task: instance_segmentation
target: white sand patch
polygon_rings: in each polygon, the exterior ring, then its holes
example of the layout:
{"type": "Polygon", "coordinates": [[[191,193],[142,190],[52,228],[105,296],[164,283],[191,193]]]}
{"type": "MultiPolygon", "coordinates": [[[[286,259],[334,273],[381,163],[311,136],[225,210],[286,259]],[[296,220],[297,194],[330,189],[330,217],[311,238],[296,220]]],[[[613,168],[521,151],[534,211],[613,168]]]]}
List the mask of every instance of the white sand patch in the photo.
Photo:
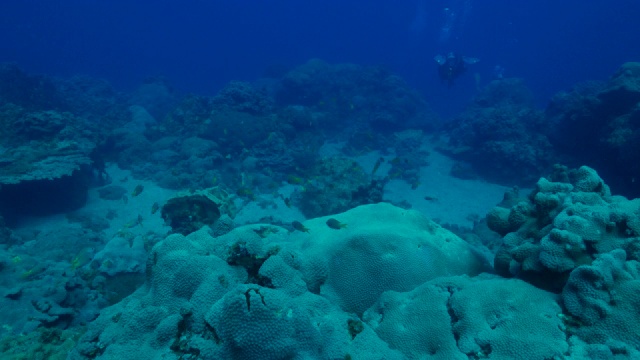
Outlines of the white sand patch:
{"type": "MultiPolygon", "coordinates": [[[[106,219],[110,225],[104,232],[107,241],[121,232],[125,231],[133,235],[141,235],[151,232],[162,234],[167,233],[170,229],[161,217],[160,209],[151,215],[152,205],[157,202],[160,207],[177,192],[162,188],[150,181],[136,179],[132,177],[130,171],[121,169],[114,164],[110,164],[107,168],[107,172],[112,180],[110,184],[103,186],[120,186],[126,189],[126,200],[106,200],[99,197],[99,190],[104,187],[93,187],[89,189],[87,203],[76,212],[106,219]],[[133,192],[137,185],[141,185],[145,188],[138,196],[132,196],[133,192]],[[138,221],[139,214],[142,220],[138,221]]],[[[57,214],[40,217],[33,217],[24,219],[15,230],[18,233],[49,233],[60,228],[80,225],[76,223],[70,224],[67,218],[67,214],[57,214]]]]}
{"type": "Polygon", "coordinates": [[[136,235],[149,232],[166,233],[171,229],[164,222],[161,216],[161,209],[168,199],[175,195],[176,191],[163,188],[148,180],[137,180],[132,176],[130,171],[121,169],[114,164],[107,167],[107,172],[113,181],[108,185],[120,186],[126,189],[126,200],[105,200],[100,198],[98,192],[100,188],[92,188],[89,192],[89,199],[82,210],[103,216],[115,213],[116,217],[109,220],[110,228],[105,231],[108,239],[121,231],[128,231],[136,235]],[[132,196],[137,185],[143,185],[143,191],[136,196],[132,196]],[[151,213],[152,205],[157,202],[160,208],[153,214],[151,213]],[[142,222],[137,222],[140,215],[142,222]]]}
{"type": "Polygon", "coordinates": [[[466,180],[457,178],[450,175],[451,167],[455,164],[452,159],[436,151],[432,151],[429,158],[430,165],[420,168],[420,185],[414,190],[403,180],[391,180],[385,189],[385,198],[394,202],[405,201],[412,205],[412,209],[418,210],[430,218],[440,223],[452,224],[464,226],[472,226],[474,218],[483,218],[487,212],[503,199],[504,193],[510,189],[505,186],[490,183],[480,180],[466,180]]]}
{"type": "Polygon", "coordinates": [[[236,225],[243,224],[250,224],[263,222],[289,224],[294,221],[303,221],[305,218],[299,209],[292,205],[289,208],[285,203],[284,198],[290,198],[293,193],[301,187],[297,185],[292,185],[284,182],[275,194],[264,194],[258,195],[256,201],[244,202],[237,207],[240,209],[234,220],[236,225]],[[269,219],[269,221],[265,221],[262,219],[269,219]]]}
{"type": "MultiPolygon", "coordinates": [[[[397,204],[404,203],[410,204],[412,209],[422,212],[428,217],[442,224],[453,224],[467,227],[473,225],[473,218],[483,218],[489,210],[502,200],[504,193],[510,189],[505,186],[494,184],[481,180],[463,180],[450,175],[450,170],[456,161],[430,148],[428,158],[429,165],[420,168],[420,185],[414,189],[404,180],[391,180],[385,187],[384,199],[397,204]]],[[[354,158],[366,171],[372,170],[375,163],[380,157],[384,157],[386,161],[381,164],[375,175],[377,179],[386,176],[391,167],[390,161],[395,156],[383,156],[377,150],[365,155],[354,158]]]]}

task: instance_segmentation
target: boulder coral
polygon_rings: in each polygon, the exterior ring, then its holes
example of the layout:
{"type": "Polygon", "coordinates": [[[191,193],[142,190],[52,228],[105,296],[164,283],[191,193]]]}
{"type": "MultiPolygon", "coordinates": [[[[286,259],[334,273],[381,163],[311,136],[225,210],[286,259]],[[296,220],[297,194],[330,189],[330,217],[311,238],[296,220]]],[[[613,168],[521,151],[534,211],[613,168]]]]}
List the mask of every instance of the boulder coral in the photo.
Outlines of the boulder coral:
{"type": "Polygon", "coordinates": [[[621,358],[637,358],[640,354],[638,309],[640,304],[640,199],[630,200],[624,197],[611,195],[610,189],[593,169],[584,166],[573,171],[559,166],[549,180],[542,178],[528,199],[508,208],[499,207],[490,212],[487,218],[489,227],[503,236],[503,243],[496,254],[494,263],[496,272],[502,276],[520,278],[538,287],[561,294],[562,313],[558,314],[562,319],[570,345],[569,352],[580,358],[614,358],[614,354],[619,354],[621,358]]]}
{"type": "Polygon", "coordinates": [[[498,274],[508,277],[519,277],[548,290],[559,291],[563,288],[572,270],[582,265],[590,265],[598,255],[617,249],[626,249],[634,260],[638,255],[637,249],[640,232],[640,221],[637,216],[640,209],[640,200],[631,200],[618,196],[612,196],[608,187],[593,169],[584,166],[576,170],[569,171],[567,175],[568,182],[540,179],[529,198],[508,209],[498,208],[491,211],[487,218],[489,227],[504,236],[502,245],[495,256],[495,269],[498,274]]]}
{"type": "Polygon", "coordinates": [[[409,292],[385,292],[376,304],[365,313],[364,319],[389,346],[403,352],[407,359],[457,359],[461,360],[485,358],[492,359],[549,359],[562,356],[568,349],[564,327],[560,318],[561,309],[557,302],[557,296],[539,289],[519,280],[501,278],[487,275],[474,278],[460,276],[432,280],[409,292]]]}
{"type": "Polygon", "coordinates": [[[636,260],[628,260],[625,250],[617,249],[599,256],[591,265],[582,265],[572,272],[562,294],[563,303],[569,314],[580,325],[572,327],[571,332],[590,343],[606,343],[612,341],[628,344],[640,350],[640,339],[638,335],[638,324],[640,324],[640,314],[637,310],[640,306],[640,262],[636,260]]]}
{"type": "Polygon", "coordinates": [[[103,311],[79,342],[70,359],[103,358],[153,358],[162,355],[169,359],[177,359],[190,354],[208,358],[260,359],[328,358],[404,359],[402,349],[395,349],[369,325],[358,317],[379,301],[386,291],[411,291],[426,282],[442,276],[465,275],[473,276],[486,269],[486,261],[461,239],[414,211],[401,209],[388,204],[378,204],[359,207],[333,217],[349,226],[337,232],[326,225],[326,217],[304,222],[309,232],[291,232],[273,225],[244,225],[218,237],[212,237],[207,227],[188,235],[172,234],[154,246],[147,265],[148,283],[123,301],[103,311]]]}

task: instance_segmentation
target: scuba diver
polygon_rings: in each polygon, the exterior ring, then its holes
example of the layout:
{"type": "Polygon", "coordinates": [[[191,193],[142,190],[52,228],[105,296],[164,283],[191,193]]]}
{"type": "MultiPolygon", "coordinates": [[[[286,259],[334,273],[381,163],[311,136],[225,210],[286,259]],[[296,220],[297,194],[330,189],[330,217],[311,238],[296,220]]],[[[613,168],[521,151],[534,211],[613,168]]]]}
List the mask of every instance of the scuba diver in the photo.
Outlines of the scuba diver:
{"type": "Polygon", "coordinates": [[[435,56],[434,60],[438,63],[438,73],[443,82],[446,81],[450,87],[452,86],[456,78],[466,71],[466,64],[476,64],[480,59],[463,56],[450,52],[446,56],[440,55],[435,56]]]}

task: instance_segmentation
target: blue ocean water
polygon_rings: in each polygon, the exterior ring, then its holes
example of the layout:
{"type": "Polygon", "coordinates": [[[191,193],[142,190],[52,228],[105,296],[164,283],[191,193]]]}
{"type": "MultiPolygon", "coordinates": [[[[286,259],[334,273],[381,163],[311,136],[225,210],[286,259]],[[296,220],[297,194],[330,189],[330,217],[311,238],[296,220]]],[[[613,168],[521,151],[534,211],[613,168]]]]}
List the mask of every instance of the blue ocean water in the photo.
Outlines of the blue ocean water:
{"type": "Polygon", "coordinates": [[[0,359],[640,359],[640,77],[640,2],[632,0],[598,1],[415,0],[397,1],[185,1],[7,0],[0,3],[0,347],[0,359]]]}
{"type": "Polygon", "coordinates": [[[622,63],[636,59],[639,51],[634,47],[640,36],[635,19],[640,9],[636,0],[622,0],[605,4],[600,1],[558,2],[547,0],[537,2],[489,1],[433,1],[419,0],[398,2],[314,1],[305,3],[283,0],[260,2],[193,1],[188,4],[172,1],[143,2],[117,1],[77,1],[6,1],[1,4],[1,61],[15,62],[29,72],[60,75],[84,74],[107,79],[118,88],[133,88],[146,77],[164,75],[182,91],[213,94],[230,80],[253,80],[261,76],[268,67],[280,65],[292,67],[312,58],[319,58],[333,63],[353,63],[367,65],[384,65],[432,98],[445,105],[439,110],[445,112],[450,105],[463,106],[472,93],[464,90],[475,87],[473,77],[461,80],[464,84],[444,95],[433,69],[433,55],[451,51],[482,59],[473,70],[485,83],[492,78],[494,66],[504,67],[506,76],[523,77],[542,105],[557,91],[565,90],[578,82],[606,78],[622,63]]]}

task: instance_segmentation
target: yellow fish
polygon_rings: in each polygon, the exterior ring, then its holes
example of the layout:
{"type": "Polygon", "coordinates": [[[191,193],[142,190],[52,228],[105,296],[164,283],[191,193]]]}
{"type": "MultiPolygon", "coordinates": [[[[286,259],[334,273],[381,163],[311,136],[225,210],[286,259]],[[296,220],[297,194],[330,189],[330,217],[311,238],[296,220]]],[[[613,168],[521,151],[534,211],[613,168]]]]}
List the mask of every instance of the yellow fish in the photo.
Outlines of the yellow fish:
{"type": "Polygon", "coordinates": [[[134,189],[132,193],[132,197],[135,197],[139,195],[143,192],[144,188],[145,187],[141,184],[138,184],[134,189]]]}

